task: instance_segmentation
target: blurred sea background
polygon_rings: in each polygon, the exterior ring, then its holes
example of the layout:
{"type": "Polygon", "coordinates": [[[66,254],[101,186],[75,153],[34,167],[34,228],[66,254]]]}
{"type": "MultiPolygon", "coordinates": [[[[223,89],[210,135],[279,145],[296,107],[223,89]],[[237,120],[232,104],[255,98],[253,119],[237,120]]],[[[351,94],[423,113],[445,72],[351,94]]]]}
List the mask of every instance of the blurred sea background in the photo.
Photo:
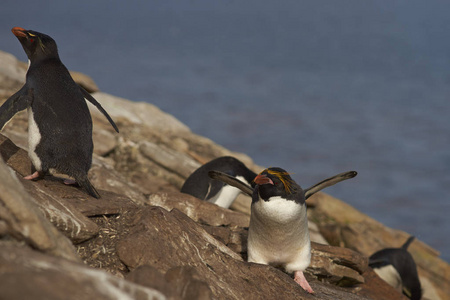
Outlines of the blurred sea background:
{"type": "Polygon", "coordinates": [[[152,103],[185,123],[196,133],[207,137],[231,150],[246,153],[262,166],[278,166],[288,170],[302,187],[307,187],[325,178],[347,170],[358,170],[358,177],[326,189],[327,193],[343,200],[388,226],[409,232],[438,250],[446,261],[450,261],[450,157],[450,1],[428,1],[408,0],[378,1],[371,0],[277,1],[268,0],[232,1],[193,0],[189,1],[122,1],[100,0],[91,1],[3,0],[0,6],[0,49],[13,54],[23,61],[27,59],[22,47],[10,30],[16,26],[45,33],[56,39],[62,61],[69,69],[90,75],[104,92],[132,100],[152,103]]]}

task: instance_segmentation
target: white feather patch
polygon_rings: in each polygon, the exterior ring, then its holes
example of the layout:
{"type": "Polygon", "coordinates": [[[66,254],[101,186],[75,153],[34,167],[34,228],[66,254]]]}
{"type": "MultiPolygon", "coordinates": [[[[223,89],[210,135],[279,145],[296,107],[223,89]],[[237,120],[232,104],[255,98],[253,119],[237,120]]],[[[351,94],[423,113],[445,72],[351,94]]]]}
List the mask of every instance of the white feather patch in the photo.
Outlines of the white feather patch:
{"type": "MultiPolygon", "coordinates": [[[[209,202],[214,203],[219,206],[225,208],[229,208],[236,198],[241,192],[240,189],[233,187],[229,185],[225,185],[215,196],[208,200],[209,202]]],[[[241,176],[236,176],[236,178],[244,183],[249,185],[249,183],[241,176]]]]}
{"type": "Polygon", "coordinates": [[[402,292],[402,281],[400,276],[396,269],[391,265],[387,265],[380,268],[374,268],[375,273],[386,282],[394,288],[400,292],[402,292]]]}
{"type": "Polygon", "coordinates": [[[35,152],[35,150],[41,139],[41,135],[38,127],[34,119],[33,110],[30,108],[27,109],[28,115],[28,154],[33,164],[37,171],[41,171],[42,169],[42,164],[40,159],[35,152]]]}
{"type": "Polygon", "coordinates": [[[277,197],[272,197],[267,201],[261,200],[252,204],[248,241],[248,261],[273,265],[281,265],[289,272],[306,269],[310,262],[311,251],[306,210],[306,205],[303,205],[277,197]]]}

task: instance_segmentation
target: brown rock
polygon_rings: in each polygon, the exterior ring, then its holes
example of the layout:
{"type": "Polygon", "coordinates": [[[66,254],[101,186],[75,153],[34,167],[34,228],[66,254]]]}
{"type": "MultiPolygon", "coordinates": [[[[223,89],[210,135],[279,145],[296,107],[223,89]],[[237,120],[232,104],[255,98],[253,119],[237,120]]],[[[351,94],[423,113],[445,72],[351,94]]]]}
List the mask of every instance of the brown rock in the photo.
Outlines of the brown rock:
{"type": "Polygon", "coordinates": [[[177,192],[172,193],[158,193],[150,195],[148,199],[148,204],[162,207],[168,210],[171,210],[175,208],[181,211],[197,222],[214,226],[222,226],[220,225],[247,227],[249,223],[249,216],[223,208],[209,202],[200,200],[190,195],[177,192]]]}
{"type": "Polygon", "coordinates": [[[51,254],[73,260],[79,260],[70,241],[59,232],[47,221],[42,213],[20,183],[11,169],[0,158],[0,219],[3,226],[3,234],[20,241],[24,241],[32,247],[51,254]]]}
{"type": "Polygon", "coordinates": [[[182,266],[184,267],[176,267],[168,270],[165,277],[168,282],[175,290],[181,299],[189,300],[190,299],[206,300],[213,299],[211,290],[207,284],[196,278],[201,278],[194,267],[182,266]]]}
{"type": "Polygon", "coordinates": [[[89,175],[91,183],[95,186],[97,190],[104,190],[112,192],[117,194],[121,194],[127,197],[137,204],[142,204],[146,202],[146,198],[140,188],[132,183],[126,180],[124,176],[118,172],[108,163],[106,159],[99,157],[94,155],[93,162],[89,175]]]}
{"type": "Polygon", "coordinates": [[[361,254],[352,250],[347,248],[335,247],[312,242],[313,255],[318,256],[326,256],[331,258],[334,263],[343,266],[350,268],[361,274],[367,270],[368,266],[368,257],[361,254]]]}
{"type": "Polygon", "coordinates": [[[358,297],[344,290],[321,284],[314,280],[310,283],[316,292],[316,296],[307,295],[289,276],[278,270],[269,266],[243,262],[241,258],[229,250],[213,238],[194,222],[176,209],[170,212],[158,207],[151,207],[141,211],[135,218],[135,222],[127,236],[118,243],[117,247],[120,258],[129,268],[133,269],[143,265],[150,265],[164,273],[173,268],[189,266],[195,268],[197,274],[193,278],[203,281],[208,285],[212,292],[214,298],[227,299],[262,298],[271,299],[357,299],[358,297]]]}
{"type": "Polygon", "coordinates": [[[95,199],[91,197],[82,196],[74,197],[66,197],[64,200],[78,210],[82,215],[89,217],[104,215],[120,215],[125,211],[129,211],[137,208],[139,206],[127,197],[123,195],[111,192],[105,191],[101,191],[101,199],[95,199]]]}
{"type": "Polygon", "coordinates": [[[360,288],[356,289],[356,295],[363,296],[372,299],[395,300],[407,300],[409,299],[381,279],[371,268],[367,268],[363,274],[365,281],[364,285],[360,288]]]}
{"type": "MultiPolygon", "coordinates": [[[[407,239],[410,235],[402,231],[389,228],[371,218],[345,203],[324,193],[319,192],[307,200],[314,204],[308,212],[313,219],[316,220],[321,231],[330,243],[346,247],[368,256],[381,249],[392,247],[400,247],[407,239]]],[[[450,266],[440,258],[438,252],[416,238],[408,250],[412,255],[418,267],[419,275],[428,278],[443,300],[450,294],[450,266]]]]}
{"type": "Polygon", "coordinates": [[[368,262],[367,258],[349,249],[329,246],[330,245],[323,245],[315,243],[312,243],[311,262],[307,270],[314,275],[331,283],[341,286],[353,286],[360,283],[364,283],[364,277],[360,274],[367,268],[368,262]]]}
{"type": "Polygon", "coordinates": [[[9,139],[5,135],[0,134],[0,154],[1,156],[8,166],[12,167],[16,172],[23,176],[27,176],[31,173],[32,165],[30,160],[28,157],[28,152],[18,147],[9,139]]]}
{"type": "MultiPolygon", "coordinates": [[[[135,269],[129,273],[126,277],[127,280],[143,286],[151,288],[157,290],[161,292],[165,295],[171,300],[182,299],[179,292],[177,290],[179,286],[174,286],[165,278],[164,274],[159,271],[155,268],[147,265],[143,265],[135,269]]],[[[194,297],[190,299],[195,299],[194,297]]]]}
{"type": "Polygon", "coordinates": [[[225,244],[229,248],[238,254],[245,259],[247,258],[247,246],[248,228],[244,228],[235,226],[218,226],[202,225],[203,228],[210,234],[219,241],[225,244]]]}
{"type": "Polygon", "coordinates": [[[99,299],[134,299],[138,300],[155,299],[167,299],[162,293],[156,290],[133,283],[111,275],[103,271],[90,268],[84,265],[59,258],[50,256],[25,248],[2,243],[0,250],[0,282],[1,298],[10,300],[35,299],[57,300],[62,299],[99,299]]]}
{"type": "Polygon", "coordinates": [[[74,71],[70,71],[70,74],[75,82],[83,88],[88,92],[91,93],[100,91],[99,90],[99,88],[91,77],[85,74],[78,72],[74,71]]]}
{"type": "Polygon", "coordinates": [[[6,52],[0,51],[0,98],[6,98],[10,96],[20,89],[23,85],[25,81],[26,70],[14,56],[6,52]]]}
{"type": "Polygon", "coordinates": [[[73,193],[84,198],[83,192],[64,185],[62,181],[50,180],[41,180],[37,182],[22,179],[21,181],[26,191],[31,195],[33,195],[33,199],[47,218],[54,226],[74,243],[78,243],[89,239],[96,235],[99,230],[98,226],[86,217],[70,203],[66,201],[65,197],[73,197],[73,193]]]}
{"type": "Polygon", "coordinates": [[[94,130],[93,133],[93,140],[95,141],[94,148],[94,153],[95,153],[100,156],[105,156],[109,154],[116,148],[118,144],[117,140],[118,136],[110,131],[100,128],[98,130],[94,130]]]}

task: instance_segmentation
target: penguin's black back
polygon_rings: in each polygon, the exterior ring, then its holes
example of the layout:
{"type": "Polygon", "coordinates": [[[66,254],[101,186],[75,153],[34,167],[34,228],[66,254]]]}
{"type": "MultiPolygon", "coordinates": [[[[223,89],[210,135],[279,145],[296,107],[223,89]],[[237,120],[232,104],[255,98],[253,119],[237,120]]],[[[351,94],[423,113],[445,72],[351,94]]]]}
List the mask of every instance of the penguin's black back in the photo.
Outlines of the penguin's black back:
{"type": "Polygon", "coordinates": [[[373,268],[380,268],[385,266],[392,265],[398,272],[402,281],[403,286],[408,289],[411,295],[410,299],[416,300],[420,299],[422,295],[421,286],[418,275],[416,264],[411,254],[406,249],[415,237],[410,237],[401,248],[385,248],[373,254],[369,257],[369,266],[373,268]]]}
{"type": "Polygon", "coordinates": [[[215,159],[205,164],[192,173],[186,180],[181,189],[181,193],[186,193],[203,200],[207,200],[215,196],[225,184],[222,181],[211,179],[208,174],[209,171],[220,171],[234,177],[238,176],[242,176],[248,183],[252,183],[253,179],[256,177],[256,173],[248,169],[242,162],[235,158],[230,156],[223,156],[215,159]]]}
{"type": "Polygon", "coordinates": [[[31,107],[34,119],[39,129],[41,139],[35,151],[41,160],[43,171],[52,168],[72,176],[76,176],[80,173],[85,173],[90,169],[92,158],[93,145],[92,138],[92,121],[88,107],[79,87],[73,80],[67,69],[58,58],[53,57],[48,59],[40,60],[36,63],[32,62],[28,71],[26,85],[33,90],[33,100],[31,107]]]}

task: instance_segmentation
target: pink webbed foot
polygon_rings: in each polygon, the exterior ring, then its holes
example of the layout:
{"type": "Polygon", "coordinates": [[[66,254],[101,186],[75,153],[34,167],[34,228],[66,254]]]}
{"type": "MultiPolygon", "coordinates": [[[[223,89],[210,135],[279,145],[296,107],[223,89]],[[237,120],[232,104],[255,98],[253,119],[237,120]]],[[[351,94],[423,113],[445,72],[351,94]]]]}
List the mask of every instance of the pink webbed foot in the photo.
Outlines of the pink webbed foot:
{"type": "Polygon", "coordinates": [[[34,172],[33,174],[23,177],[25,180],[31,180],[36,179],[40,177],[41,177],[42,174],[38,171],[34,172]]]}
{"type": "Polygon", "coordinates": [[[307,281],[302,271],[295,271],[294,275],[294,279],[306,292],[310,293],[314,293],[313,289],[311,287],[307,281]]]}
{"type": "Polygon", "coordinates": [[[74,180],[70,179],[65,179],[64,182],[64,184],[69,185],[75,185],[78,183],[74,180]]]}

